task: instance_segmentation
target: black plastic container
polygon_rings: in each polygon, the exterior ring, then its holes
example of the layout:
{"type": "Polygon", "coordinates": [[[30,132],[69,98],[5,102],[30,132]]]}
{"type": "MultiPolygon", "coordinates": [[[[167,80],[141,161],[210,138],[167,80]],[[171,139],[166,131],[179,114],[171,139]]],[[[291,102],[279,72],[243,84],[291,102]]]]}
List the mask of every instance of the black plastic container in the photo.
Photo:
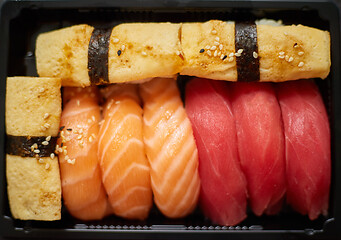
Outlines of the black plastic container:
{"type": "Polygon", "coordinates": [[[341,127],[340,33],[339,11],[335,4],[329,1],[318,0],[306,1],[276,1],[256,0],[252,1],[204,0],[178,0],[174,1],[168,0],[161,1],[155,0],[128,0],[120,1],[72,0],[18,1],[5,1],[1,8],[0,57],[0,171],[0,236],[7,238],[16,238],[111,239],[250,239],[340,239],[341,217],[341,127]],[[37,76],[34,57],[36,36],[40,33],[80,23],[111,26],[124,22],[183,22],[204,21],[212,19],[227,20],[243,19],[245,18],[259,19],[264,18],[283,20],[283,24],[301,24],[330,31],[331,37],[331,50],[332,64],[330,74],[326,80],[316,80],[323,96],[330,117],[332,152],[332,178],[329,215],[313,221],[292,211],[289,207],[285,207],[278,216],[268,217],[257,217],[248,211],[248,218],[238,226],[232,227],[225,227],[212,224],[198,209],[191,215],[185,219],[173,220],[163,217],[157,209],[153,208],[149,218],[145,221],[129,221],[113,216],[107,218],[101,221],[85,222],[74,219],[63,208],[61,221],[52,222],[26,221],[13,220],[8,205],[6,189],[5,162],[5,115],[5,93],[7,76],[37,76]]]}

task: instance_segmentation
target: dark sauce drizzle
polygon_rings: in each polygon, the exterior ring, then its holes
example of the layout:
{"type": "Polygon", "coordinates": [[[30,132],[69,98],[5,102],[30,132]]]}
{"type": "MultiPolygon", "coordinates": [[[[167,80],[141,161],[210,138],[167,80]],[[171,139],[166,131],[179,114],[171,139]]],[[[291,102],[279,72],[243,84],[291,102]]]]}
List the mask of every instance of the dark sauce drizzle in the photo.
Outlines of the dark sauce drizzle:
{"type": "Polygon", "coordinates": [[[92,33],[89,44],[88,51],[88,73],[90,80],[91,85],[99,85],[105,83],[109,83],[108,72],[108,60],[109,48],[110,36],[113,28],[107,29],[95,28],[92,33]]]}
{"type": "Polygon", "coordinates": [[[235,52],[237,53],[239,49],[243,49],[242,55],[236,58],[237,69],[238,79],[236,80],[243,82],[254,82],[260,80],[259,61],[258,53],[257,36],[257,28],[255,22],[238,22],[238,20],[235,24],[235,52]]]}
{"type": "Polygon", "coordinates": [[[53,137],[48,141],[48,145],[43,145],[42,143],[46,140],[46,136],[37,137],[27,136],[17,136],[7,135],[6,138],[6,152],[7,154],[19,156],[24,157],[36,157],[37,155],[40,157],[50,157],[51,153],[54,153],[56,145],[57,139],[57,137],[53,137]],[[39,149],[40,153],[35,153],[35,152],[31,150],[31,146],[35,144],[36,143],[37,144],[37,148],[35,149],[39,149]]]}

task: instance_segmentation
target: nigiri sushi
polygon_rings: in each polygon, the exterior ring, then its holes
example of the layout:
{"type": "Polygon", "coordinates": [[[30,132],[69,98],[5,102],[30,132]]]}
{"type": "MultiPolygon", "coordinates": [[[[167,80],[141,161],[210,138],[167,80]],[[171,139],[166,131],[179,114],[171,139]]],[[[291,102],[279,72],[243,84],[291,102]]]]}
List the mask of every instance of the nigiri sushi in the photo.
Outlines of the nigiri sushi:
{"type": "Polygon", "coordinates": [[[312,221],[322,214],[326,215],[328,211],[329,197],[329,192],[331,177],[331,159],[330,132],[328,116],[321,96],[317,87],[312,80],[302,80],[293,82],[281,83],[277,88],[278,97],[281,108],[284,127],[285,138],[286,158],[287,196],[287,202],[297,211],[305,215],[307,214],[312,221]]]}
{"type": "Polygon", "coordinates": [[[155,203],[161,212],[166,216],[170,218],[179,218],[184,217],[192,212],[197,204],[200,187],[200,182],[198,172],[198,154],[190,122],[185,111],[176,83],[175,79],[168,78],[156,78],[146,83],[140,85],[140,92],[142,97],[144,110],[143,121],[143,129],[146,152],[151,168],[151,180],[155,203]]]}
{"type": "Polygon", "coordinates": [[[142,109],[139,103],[137,85],[129,84],[116,84],[108,87],[103,96],[107,98],[103,110],[103,114],[104,120],[101,126],[99,134],[98,152],[104,185],[113,211],[117,215],[129,219],[138,219],[142,220],[147,218],[153,203],[152,198],[152,192],[150,180],[150,168],[146,157],[142,134],[142,109]]]}
{"type": "Polygon", "coordinates": [[[238,150],[242,170],[247,180],[250,206],[254,213],[259,216],[265,213],[275,214],[280,210],[286,189],[285,162],[284,141],[284,137],[280,107],[274,89],[270,83],[257,83],[237,82],[229,85],[232,91],[232,108],[236,123],[238,150]]]}
{"type": "Polygon", "coordinates": [[[61,173],[62,191],[64,203],[70,214],[79,219],[86,220],[96,220],[101,219],[111,212],[103,185],[97,152],[97,147],[100,116],[100,108],[97,101],[96,94],[96,88],[64,88],[64,93],[70,100],[65,104],[61,117],[60,130],[60,138],[58,139],[56,152],[58,153],[61,173]]]}
{"type": "Polygon", "coordinates": [[[238,154],[235,121],[233,114],[229,96],[227,95],[226,82],[195,78],[190,81],[186,87],[185,105],[187,113],[192,124],[195,138],[199,154],[199,173],[201,182],[200,205],[205,215],[211,219],[214,223],[231,226],[239,223],[246,218],[247,194],[247,185],[245,177],[241,169],[238,154]]]}

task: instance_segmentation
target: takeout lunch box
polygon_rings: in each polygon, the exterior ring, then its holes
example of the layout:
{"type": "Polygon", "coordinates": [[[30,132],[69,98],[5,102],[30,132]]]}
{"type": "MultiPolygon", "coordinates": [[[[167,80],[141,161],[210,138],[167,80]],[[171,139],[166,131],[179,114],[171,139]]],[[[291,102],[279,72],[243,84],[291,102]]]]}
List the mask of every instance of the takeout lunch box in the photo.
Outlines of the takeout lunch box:
{"type": "Polygon", "coordinates": [[[341,239],[340,229],[341,225],[341,126],[340,29],[339,10],[333,2],[326,0],[297,1],[287,0],[274,1],[264,0],[240,1],[218,0],[161,0],[129,0],[119,1],[101,0],[47,0],[43,1],[17,0],[9,0],[4,2],[1,9],[0,32],[0,203],[0,237],[8,238],[75,239],[232,239],[341,239]],[[248,209],[248,218],[237,226],[229,227],[216,225],[204,216],[198,207],[191,215],[183,219],[166,219],[154,206],[146,221],[137,221],[125,220],[115,216],[110,216],[100,221],[85,222],[72,218],[63,207],[62,212],[62,220],[53,222],[35,221],[22,221],[13,219],[10,212],[6,191],[5,148],[5,97],[7,76],[37,76],[35,65],[35,42],[39,33],[77,24],[85,23],[95,26],[111,26],[126,22],[201,22],[213,19],[226,20],[246,20],[263,18],[282,20],[284,24],[301,24],[329,31],[331,35],[331,56],[332,62],[330,74],[326,80],[316,79],[324,100],[329,116],[331,130],[332,172],[329,213],[327,217],[321,216],[316,221],[310,221],[307,216],[302,216],[285,205],[279,215],[257,217],[248,209]]]}

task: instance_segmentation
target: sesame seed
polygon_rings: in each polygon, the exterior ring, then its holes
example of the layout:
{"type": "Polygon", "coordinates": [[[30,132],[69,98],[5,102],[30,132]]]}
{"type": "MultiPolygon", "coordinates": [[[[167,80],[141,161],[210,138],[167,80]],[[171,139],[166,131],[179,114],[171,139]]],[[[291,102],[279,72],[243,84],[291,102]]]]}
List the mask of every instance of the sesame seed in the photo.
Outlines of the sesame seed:
{"type": "Polygon", "coordinates": [[[234,60],[233,56],[232,58],[231,56],[228,61],[231,62],[234,60]]]}
{"type": "Polygon", "coordinates": [[[226,54],[225,56],[222,54],[221,53],[220,59],[222,59],[223,60],[226,55],[227,58],[226,54]]]}
{"type": "Polygon", "coordinates": [[[39,161],[39,163],[42,163],[40,164],[44,163],[44,159],[40,158],[39,161]]]}
{"type": "Polygon", "coordinates": [[[284,55],[285,53],[286,52],[283,51],[279,52],[279,55],[284,55]]]}
{"type": "Polygon", "coordinates": [[[43,145],[47,146],[49,143],[48,141],[43,141],[42,144],[43,145]]]}
{"type": "Polygon", "coordinates": [[[46,119],[51,115],[49,113],[45,113],[43,118],[46,119]]]}
{"type": "Polygon", "coordinates": [[[114,43],[118,43],[119,41],[119,39],[118,38],[114,38],[113,41],[114,43]]]}
{"type": "Polygon", "coordinates": [[[122,45],[121,48],[122,51],[126,50],[125,49],[125,45],[122,45]]]}
{"type": "Polygon", "coordinates": [[[289,56],[287,55],[285,55],[285,60],[288,61],[289,61],[289,56]]]}
{"type": "Polygon", "coordinates": [[[257,52],[253,52],[253,56],[254,58],[258,58],[258,53],[257,52]]]}
{"type": "Polygon", "coordinates": [[[210,50],[207,50],[207,53],[210,57],[212,54],[210,50]]]}
{"type": "Polygon", "coordinates": [[[241,55],[242,54],[238,52],[234,54],[236,57],[240,57],[241,55]]]}
{"type": "Polygon", "coordinates": [[[298,65],[298,67],[303,67],[304,66],[304,62],[300,62],[298,65]]]}
{"type": "Polygon", "coordinates": [[[241,54],[243,51],[243,49],[239,49],[237,52],[237,53],[241,54]]]}
{"type": "Polygon", "coordinates": [[[291,62],[295,59],[292,57],[290,57],[288,61],[289,62],[291,62]]]}
{"type": "Polygon", "coordinates": [[[217,47],[215,46],[213,46],[209,49],[212,51],[216,50],[217,47]]]}
{"type": "Polygon", "coordinates": [[[221,50],[223,49],[223,45],[221,43],[219,46],[220,51],[221,50]]]}
{"type": "Polygon", "coordinates": [[[299,52],[298,53],[299,57],[300,56],[304,55],[304,53],[305,52],[301,51],[299,52]]]}
{"type": "Polygon", "coordinates": [[[48,162],[47,164],[46,162],[45,167],[46,170],[50,168],[50,164],[48,162]]]}
{"type": "Polygon", "coordinates": [[[225,56],[221,59],[224,60],[227,58],[227,55],[223,55],[225,56]]]}
{"type": "Polygon", "coordinates": [[[78,135],[77,138],[77,140],[80,140],[83,136],[82,135],[78,135]]]}
{"type": "Polygon", "coordinates": [[[90,143],[93,141],[93,137],[91,135],[88,139],[90,143]]]}
{"type": "Polygon", "coordinates": [[[284,55],[280,55],[278,56],[280,59],[284,59],[286,57],[284,55]]]}
{"type": "Polygon", "coordinates": [[[51,136],[47,136],[46,139],[46,141],[50,141],[51,140],[51,136]]]}
{"type": "Polygon", "coordinates": [[[62,153],[63,151],[63,149],[62,148],[58,148],[58,152],[62,153]]]}
{"type": "Polygon", "coordinates": [[[205,50],[206,49],[200,49],[199,53],[203,53],[205,50]]]}
{"type": "Polygon", "coordinates": [[[54,153],[51,153],[50,156],[51,159],[54,159],[55,155],[54,153]]]}
{"type": "Polygon", "coordinates": [[[42,86],[39,90],[40,93],[44,92],[45,90],[44,86],[43,88],[42,86]]]}
{"type": "Polygon", "coordinates": [[[233,57],[234,55],[234,53],[230,53],[229,56],[229,57],[233,57]]]}
{"type": "Polygon", "coordinates": [[[144,51],[143,51],[140,53],[144,56],[146,56],[148,54],[144,51]]]}
{"type": "Polygon", "coordinates": [[[117,53],[118,56],[120,56],[122,52],[121,50],[118,50],[117,53]]]}
{"type": "Polygon", "coordinates": [[[216,30],[212,30],[211,32],[212,34],[216,34],[218,32],[216,30]]]}
{"type": "Polygon", "coordinates": [[[40,127],[42,131],[46,131],[47,129],[43,126],[40,127]]]}
{"type": "Polygon", "coordinates": [[[219,56],[220,58],[221,54],[221,52],[220,50],[217,54],[217,56],[219,56]]]}
{"type": "Polygon", "coordinates": [[[50,126],[50,124],[49,123],[45,123],[44,126],[47,130],[50,126]]]}
{"type": "Polygon", "coordinates": [[[40,150],[38,149],[36,149],[32,152],[39,154],[40,152],[40,150]]]}
{"type": "Polygon", "coordinates": [[[214,43],[215,46],[218,46],[220,43],[216,41],[214,43]]]}
{"type": "Polygon", "coordinates": [[[214,55],[215,58],[218,54],[218,50],[215,50],[214,55]]]}
{"type": "Polygon", "coordinates": [[[205,49],[208,49],[206,50],[210,49],[210,46],[209,45],[206,45],[205,49]]]}
{"type": "Polygon", "coordinates": [[[181,54],[179,50],[177,50],[176,53],[176,55],[180,56],[179,55],[181,54]]]}
{"type": "Polygon", "coordinates": [[[65,160],[68,160],[69,158],[69,156],[67,154],[65,157],[65,160]]]}
{"type": "Polygon", "coordinates": [[[214,39],[218,42],[221,40],[219,39],[221,38],[217,37],[214,39]]]}
{"type": "Polygon", "coordinates": [[[68,163],[73,165],[74,163],[75,165],[75,159],[68,159],[67,161],[68,163]]]}

